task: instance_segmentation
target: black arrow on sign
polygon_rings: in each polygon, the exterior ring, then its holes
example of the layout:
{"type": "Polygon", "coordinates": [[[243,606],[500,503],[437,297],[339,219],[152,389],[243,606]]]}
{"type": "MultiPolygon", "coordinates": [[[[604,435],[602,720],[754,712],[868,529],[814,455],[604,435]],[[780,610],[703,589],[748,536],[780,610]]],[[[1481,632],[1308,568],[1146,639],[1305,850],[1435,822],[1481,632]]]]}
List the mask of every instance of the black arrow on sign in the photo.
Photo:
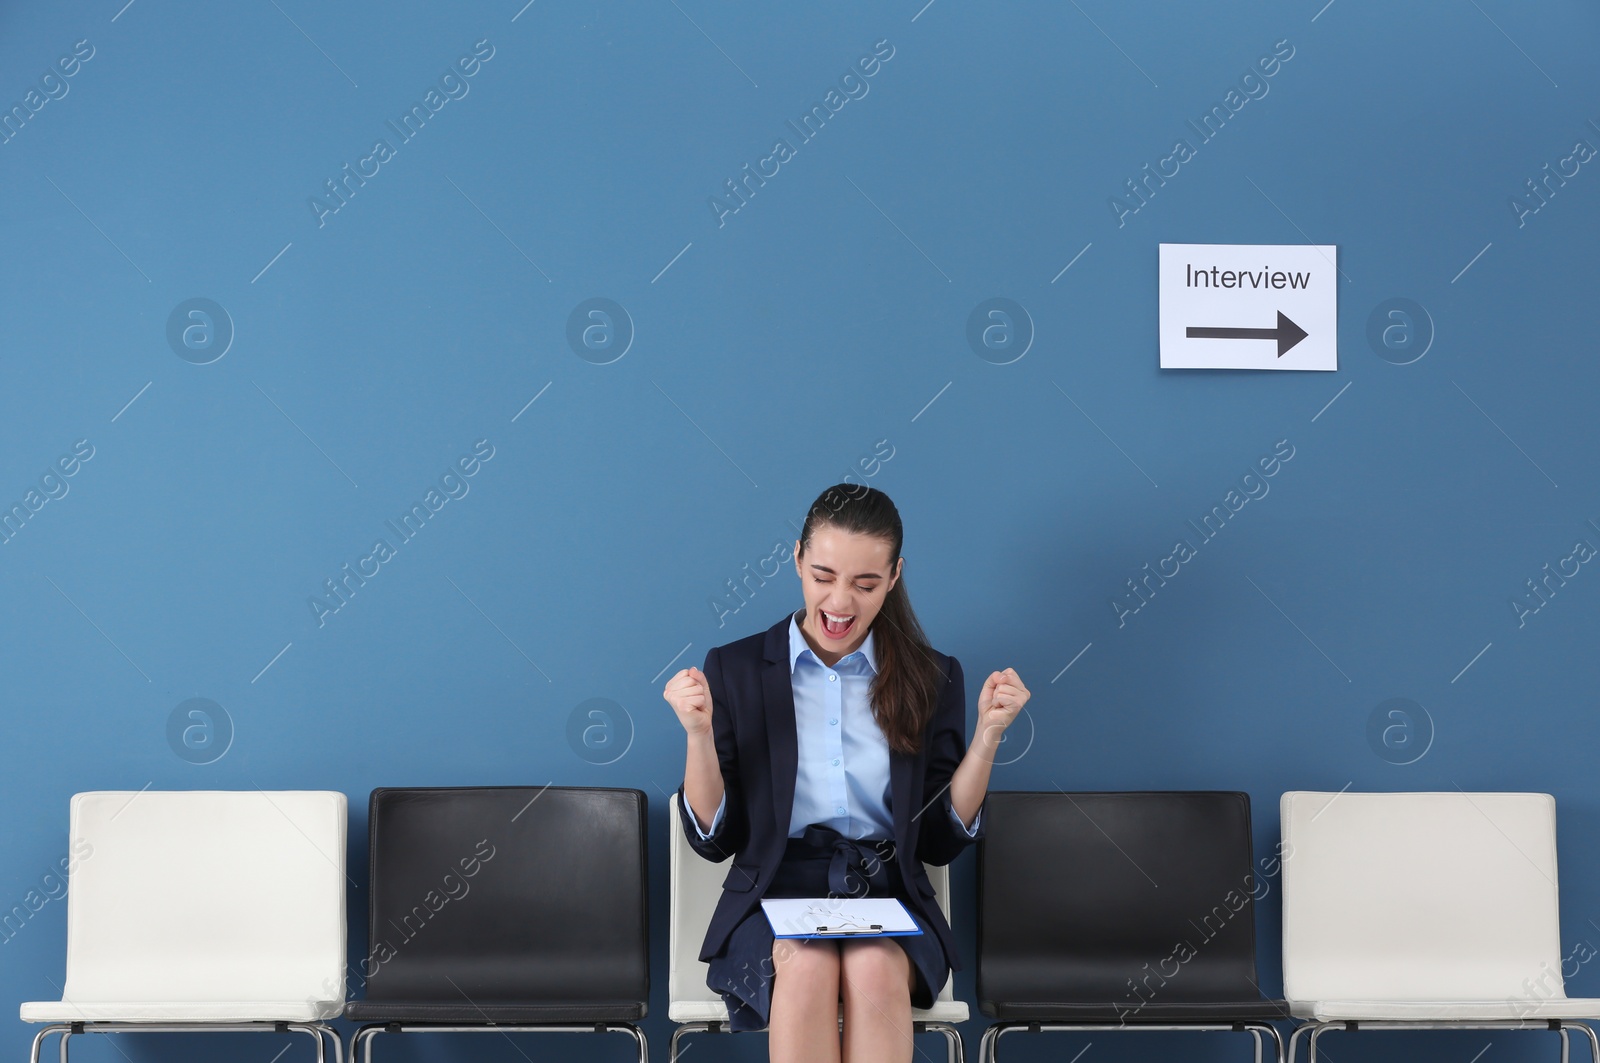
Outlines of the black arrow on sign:
{"type": "Polygon", "coordinates": [[[1275,339],[1278,344],[1277,356],[1281,357],[1307,336],[1306,332],[1280,311],[1277,315],[1277,328],[1191,327],[1186,328],[1186,338],[1263,339],[1275,339]]]}

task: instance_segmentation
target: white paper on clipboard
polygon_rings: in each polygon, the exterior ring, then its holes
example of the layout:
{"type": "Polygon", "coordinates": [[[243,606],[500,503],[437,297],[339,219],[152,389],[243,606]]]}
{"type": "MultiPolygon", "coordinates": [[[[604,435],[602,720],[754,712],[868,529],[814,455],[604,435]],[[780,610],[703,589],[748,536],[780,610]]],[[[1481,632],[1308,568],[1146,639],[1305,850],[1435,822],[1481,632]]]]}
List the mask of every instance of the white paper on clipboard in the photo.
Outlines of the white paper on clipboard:
{"type": "Polygon", "coordinates": [[[821,898],[762,898],[761,905],[777,938],[811,937],[890,936],[918,934],[923,932],[898,898],[821,898]]]}

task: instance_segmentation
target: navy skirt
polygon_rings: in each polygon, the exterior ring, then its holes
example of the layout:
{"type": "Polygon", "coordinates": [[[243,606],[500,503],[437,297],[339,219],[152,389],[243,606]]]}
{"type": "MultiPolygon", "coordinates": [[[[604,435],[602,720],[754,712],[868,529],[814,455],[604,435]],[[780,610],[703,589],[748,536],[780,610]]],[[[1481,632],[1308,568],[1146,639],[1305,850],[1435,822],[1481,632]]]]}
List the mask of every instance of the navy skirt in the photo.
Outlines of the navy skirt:
{"type": "MultiPolygon", "coordinates": [[[[900,883],[894,860],[895,844],[889,840],[849,840],[826,828],[813,824],[802,837],[788,839],[784,856],[764,897],[893,896],[901,900],[923,933],[888,937],[907,953],[917,983],[910,1000],[913,1008],[928,1009],[951,972],[938,936],[914,910],[900,883]],[[849,864],[846,886],[841,886],[841,871],[849,864]]],[[[723,951],[708,962],[707,986],[720,994],[728,1007],[730,1032],[758,1031],[768,1027],[774,972],[772,957],[775,935],[760,903],[732,931],[723,951]]]]}

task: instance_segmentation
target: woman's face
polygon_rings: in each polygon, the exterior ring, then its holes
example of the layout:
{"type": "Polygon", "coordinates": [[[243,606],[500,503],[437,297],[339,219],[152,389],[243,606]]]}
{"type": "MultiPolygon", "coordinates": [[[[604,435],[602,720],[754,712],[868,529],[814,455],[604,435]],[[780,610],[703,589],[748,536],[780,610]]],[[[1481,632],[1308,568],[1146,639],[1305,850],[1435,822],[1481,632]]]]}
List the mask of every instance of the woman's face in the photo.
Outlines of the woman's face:
{"type": "Polygon", "coordinates": [[[813,533],[810,546],[802,558],[800,541],[795,544],[795,565],[801,581],[806,610],[802,629],[829,665],[860,648],[887,595],[899,577],[904,558],[891,563],[889,542],[823,523],[813,533]]]}

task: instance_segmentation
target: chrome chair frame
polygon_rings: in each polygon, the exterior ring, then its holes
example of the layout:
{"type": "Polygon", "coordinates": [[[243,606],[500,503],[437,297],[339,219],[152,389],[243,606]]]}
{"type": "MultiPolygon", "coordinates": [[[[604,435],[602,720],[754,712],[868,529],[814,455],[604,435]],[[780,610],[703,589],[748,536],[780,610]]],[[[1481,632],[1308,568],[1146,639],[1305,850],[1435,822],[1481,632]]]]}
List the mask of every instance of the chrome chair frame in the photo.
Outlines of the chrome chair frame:
{"type": "Polygon", "coordinates": [[[1091,1024],[1035,1022],[1019,1020],[994,1022],[986,1030],[980,1044],[979,1063],[997,1063],[997,1042],[1005,1033],[1025,1030],[1032,1033],[1047,1032],[1094,1032],[1140,1030],[1164,1032],[1248,1032],[1254,1038],[1254,1063],[1263,1063],[1263,1032],[1270,1037],[1274,1046],[1273,1063],[1284,1063],[1284,1042],[1276,1027],[1266,1022],[1247,1021],[1228,1024],[1176,1024],[1152,1023],[1091,1024]]]}
{"type": "Polygon", "coordinates": [[[374,1022],[361,1026],[352,1037],[350,1057],[352,1063],[372,1063],[372,1042],[379,1033],[500,1033],[505,1036],[514,1033],[592,1033],[622,1032],[630,1034],[638,1043],[638,1063],[648,1063],[648,1041],[636,1024],[628,1022],[597,1022],[585,1024],[489,1024],[475,1025],[421,1024],[398,1022],[374,1022]]]}
{"type": "Polygon", "coordinates": [[[1592,1063],[1600,1063],[1600,1036],[1585,1022],[1570,1019],[1494,1020],[1327,1020],[1308,1019],[1297,1026],[1289,1038],[1287,1063],[1295,1063],[1298,1043],[1303,1035],[1307,1035],[1308,1063],[1317,1063],[1317,1041],[1330,1030],[1353,1032],[1361,1030],[1460,1030],[1480,1029],[1552,1031],[1560,1035],[1560,1063],[1570,1063],[1570,1044],[1569,1031],[1579,1031],[1587,1037],[1590,1045],[1592,1063]]]}
{"type": "MultiPolygon", "coordinates": [[[[913,1035],[928,1032],[938,1033],[945,1038],[947,1063],[965,1063],[964,1044],[959,1030],[951,1023],[935,1020],[914,1020],[912,1024],[913,1035]]],[[[679,1024],[674,1028],[669,1045],[669,1063],[677,1063],[680,1057],[680,1039],[686,1033],[728,1033],[725,1021],[707,1021],[692,1021],[679,1024]]],[[[844,1020],[841,1007],[839,1027],[842,1034],[844,1020]]]]}
{"type": "Polygon", "coordinates": [[[304,1033],[316,1039],[317,1063],[327,1063],[324,1038],[332,1044],[333,1063],[343,1063],[343,1045],[339,1034],[325,1022],[305,1022],[275,1021],[220,1023],[196,1022],[152,1022],[77,1021],[68,1023],[53,1023],[42,1026],[33,1038],[29,1063],[39,1063],[44,1040],[50,1033],[59,1033],[59,1063],[68,1063],[68,1043],[73,1036],[92,1033],[168,1033],[211,1032],[304,1033]]]}

